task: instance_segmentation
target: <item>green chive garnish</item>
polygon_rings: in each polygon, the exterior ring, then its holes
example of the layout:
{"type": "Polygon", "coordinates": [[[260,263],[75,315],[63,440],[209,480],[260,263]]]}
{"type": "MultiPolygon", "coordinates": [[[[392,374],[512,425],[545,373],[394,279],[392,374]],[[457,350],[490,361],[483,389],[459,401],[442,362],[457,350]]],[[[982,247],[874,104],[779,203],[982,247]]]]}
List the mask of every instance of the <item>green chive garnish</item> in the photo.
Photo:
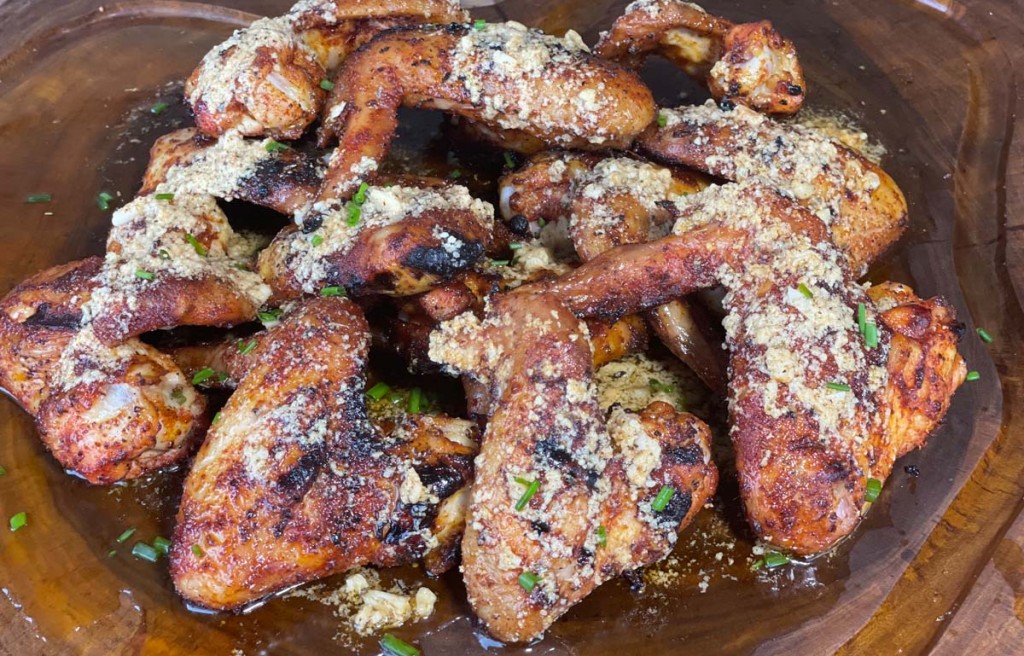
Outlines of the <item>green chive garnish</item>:
{"type": "Polygon", "coordinates": [[[845,383],[835,382],[827,382],[826,386],[829,390],[847,392],[851,391],[851,387],[845,383]]]}
{"type": "Polygon", "coordinates": [[[675,493],[675,489],[671,486],[667,485],[663,485],[659,491],[656,497],[651,504],[651,508],[656,512],[661,512],[665,510],[675,493]]]}
{"type": "Polygon", "coordinates": [[[108,552],[107,557],[109,558],[113,558],[117,555],[117,551],[113,549],[109,551],[108,552]]]}
{"type": "Polygon", "coordinates": [[[169,103],[161,101],[153,105],[149,110],[151,114],[157,115],[161,114],[169,108],[169,103]]]}
{"type": "Polygon", "coordinates": [[[504,154],[504,160],[506,168],[510,169],[514,169],[516,167],[516,163],[514,157],[510,152],[506,151],[504,154]]]}
{"type": "Polygon", "coordinates": [[[162,537],[156,537],[153,541],[153,545],[154,549],[158,551],[162,555],[167,555],[169,552],[171,544],[171,541],[166,538],[162,537]]]}
{"type": "Polygon", "coordinates": [[[197,254],[201,256],[207,256],[208,252],[207,248],[194,237],[193,235],[186,233],[185,237],[188,242],[194,249],[197,254]]]}
{"type": "Polygon", "coordinates": [[[110,208],[110,203],[116,198],[111,194],[105,191],[101,191],[96,197],[96,201],[97,205],[101,210],[106,211],[110,208]]]}
{"type": "Polygon", "coordinates": [[[493,259],[490,261],[493,266],[508,266],[511,262],[511,260],[501,260],[493,259]]]}
{"type": "Polygon", "coordinates": [[[868,478],[866,483],[865,492],[865,501],[874,503],[877,499],[882,489],[882,483],[880,480],[873,478],[868,478]]]}
{"type": "Polygon", "coordinates": [[[879,341],[877,324],[873,323],[867,323],[863,334],[865,345],[869,348],[874,348],[878,346],[879,341]]]}
{"type": "Polygon", "coordinates": [[[857,312],[857,317],[858,327],[862,337],[865,333],[867,322],[866,307],[864,303],[858,303],[857,312]]]}
{"type": "Polygon", "coordinates": [[[966,374],[965,379],[967,381],[976,381],[980,379],[980,372],[972,370],[966,374]]]}
{"type": "Polygon", "coordinates": [[[528,481],[521,478],[515,478],[516,482],[527,487],[526,489],[514,506],[516,511],[522,511],[539,489],[540,485],[539,480],[528,481]]]}
{"type": "Polygon", "coordinates": [[[809,299],[813,298],[813,294],[811,290],[810,290],[805,283],[801,282],[798,286],[798,291],[804,296],[809,299]]]}
{"type": "Polygon", "coordinates": [[[449,175],[452,179],[456,179],[461,178],[462,174],[461,170],[457,169],[451,171],[449,175]]]}
{"type": "Polygon", "coordinates": [[[487,24],[487,21],[483,19],[476,19],[473,24],[473,27],[478,30],[481,30],[485,28],[487,24]]]}
{"type": "Polygon", "coordinates": [[[170,397],[179,404],[183,404],[186,402],[186,398],[181,388],[176,388],[172,390],[170,397]]]}
{"type": "Polygon", "coordinates": [[[137,531],[134,527],[127,529],[115,539],[118,544],[123,543],[127,540],[137,531]]]}
{"type": "Polygon", "coordinates": [[[321,288],[320,295],[324,297],[342,297],[347,296],[347,292],[344,287],[336,286],[330,286],[321,288]]]}
{"type": "Polygon", "coordinates": [[[311,245],[315,247],[319,246],[323,243],[324,239],[321,234],[314,234],[310,241],[311,245]]]}
{"type": "Polygon", "coordinates": [[[987,331],[982,328],[977,328],[976,330],[979,337],[984,343],[992,343],[993,338],[987,331]]]}
{"type": "Polygon", "coordinates": [[[175,194],[173,193],[159,193],[154,196],[157,200],[170,201],[174,200],[175,194]]]}
{"type": "Polygon", "coordinates": [[[48,203],[52,201],[52,196],[48,193],[42,193],[38,194],[33,194],[26,197],[25,202],[29,204],[33,204],[48,203]]]}
{"type": "Polygon", "coordinates": [[[155,548],[143,542],[136,542],[131,551],[131,554],[136,557],[154,563],[159,559],[159,553],[155,548]]]}
{"type": "Polygon", "coordinates": [[[668,119],[666,115],[659,113],[657,119],[657,123],[658,127],[666,127],[668,119]]]}
{"type": "Polygon", "coordinates": [[[410,392],[407,408],[410,414],[416,414],[420,412],[422,397],[422,392],[421,388],[417,387],[410,392]]]}
{"type": "Polygon", "coordinates": [[[2,466],[0,466],[0,477],[5,476],[7,472],[7,470],[2,466]]]}
{"type": "Polygon", "coordinates": [[[11,517],[9,521],[10,530],[13,532],[17,531],[27,525],[27,516],[26,512],[19,512],[11,517]]]}
{"type": "Polygon", "coordinates": [[[198,558],[202,558],[205,554],[204,550],[197,544],[193,544],[191,548],[193,555],[198,558]]]}
{"type": "Polygon", "coordinates": [[[532,572],[524,571],[519,575],[518,580],[519,584],[525,591],[530,592],[532,591],[540,580],[540,576],[532,572]]]}
{"type": "Polygon", "coordinates": [[[138,269],[135,273],[136,277],[144,280],[151,281],[155,279],[155,274],[146,270],[138,269]]]}
{"type": "Polygon", "coordinates": [[[272,323],[278,321],[282,313],[282,311],[278,309],[258,312],[257,316],[260,321],[264,323],[272,323]]]}
{"type": "Polygon", "coordinates": [[[358,205],[362,206],[365,202],[369,186],[366,182],[362,182],[356,193],[352,196],[352,201],[358,205]]]}
{"type": "Polygon", "coordinates": [[[607,529],[602,525],[597,527],[596,532],[597,540],[596,542],[598,547],[605,547],[607,543],[607,529]]]}
{"type": "Polygon", "coordinates": [[[514,251],[519,250],[523,248],[523,243],[514,242],[509,244],[509,249],[514,251]]]}
{"type": "Polygon", "coordinates": [[[773,551],[768,551],[760,562],[760,565],[770,569],[778,567],[787,564],[791,562],[789,557],[785,554],[773,551]]]}
{"type": "Polygon", "coordinates": [[[265,151],[273,153],[284,151],[289,149],[290,147],[287,145],[272,139],[269,139],[265,145],[265,151]]]}
{"type": "Polygon", "coordinates": [[[379,642],[380,647],[384,650],[385,653],[391,656],[420,656],[421,652],[418,648],[398,638],[392,634],[386,633],[379,642]]]}
{"type": "Polygon", "coordinates": [[[366,393],[369,397],[375,400],[380,400],[391,390],[390,386],[382,382],[378,382],[369,389],[366,393]]]}
{"type": "Polygon", "coordinates": [[[649,386],[652,391],[664,393],[674,393],[676,388],[672,385],[666,384],[656,379],[651,378],[649,381],[649,386]]]}
{"type": "Polygon", "coordinates": [[[332,91],[335,87],[334,83],[327,79],[322,79],[319,84],[320,88],[327,91],[332,91]]]}
{"type": "Polygon", "coordinates": [[[347,205],[347,226],[352,227],[358,225],[361,214],[361,206],[353,202],[349,202],[347,205]]]}
{"type": "Polygon", "coordinates": [[[162,259],[166,260],[170,260],[171,258],[169,252],[164,249],[159,249],[158,254],[158,256],[162,259]]]}
{"type": "Polygon", "coordinates": [[[217,411],[219,412],[216,412],[212,419],[211,423],[215,424],[219,423],[222,414],[221,411],[217,411]]]}
{"type": "Polygon", "coordinates": [[[256,346],[256,340],[252,340],[245,343],[239,341],[238,348],[238,352],[242,355],[246,355],[250,353],[256,346]]]}
{"type": "Polygon", "coordinates": [[[215,370],[209,367],[206,367],[196,372],[192,379],[192,384],[197,385],[201,384],[211,378],[216,374],[215,370]]]}

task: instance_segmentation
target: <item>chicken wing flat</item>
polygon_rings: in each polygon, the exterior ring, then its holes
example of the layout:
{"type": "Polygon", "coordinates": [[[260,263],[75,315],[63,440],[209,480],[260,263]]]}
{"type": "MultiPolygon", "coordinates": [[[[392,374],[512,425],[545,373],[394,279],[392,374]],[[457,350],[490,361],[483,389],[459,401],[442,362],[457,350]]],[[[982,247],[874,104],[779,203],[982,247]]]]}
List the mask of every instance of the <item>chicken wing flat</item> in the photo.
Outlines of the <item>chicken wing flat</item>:
{"type": "Polygon", "coordinates": [[[638,141],[638,148],[652,158],[671,164],[686,166],[732,181],[761,180],[804,206],[830,226],[835,243],[846,252],[851,269],[858,275],[898,240],[908,223],[907,205],[901,190],[885,171],[858,153],[830,139],[821,132],[792,123],[780,123],[742,107],[727,112],[710,103],[702,106],[661,110],[665,126],[652,126],[638,141]]]}
{"type": "Polygon", "coordinates": [[[721,103],[746,105],[756,110],[776,114],[792,114],[799,110],[805,97],[806,84],[794,45],[778,33],[769,21],[739,24],[709,14],[695,4],[681,0],[637,0],[626,7],[625,12],[603,36],[594,51],[597,55],[639,67],[650,53],[661,54],[692,76],[705,81],[713,97],[721,103]]]}
{"type": "Polygon", "coordinates": [[[397,123],[397,109],[402,106],[434,108],[450,112],[497,130],[525,133],[547,144],[591,150],[626,147],[654,118],[655,105],[650,92],[636,75],[613,63],[593,57],[575,32],[561,40],[513,22],[481,26],[461,25],[400,30],[382,34],[348,58],[334,80],[321,131],[322,145],[336,136],[340,143],[331,160],[322,199],[346,199],[375,171],[388,151],[397,123]]]}
{"type": "Polygon", "coordinates": [[[494,402],[475,465],[475,476],[462,548],[464,577],[471,605],[495,638],[506,641],[526,641],[540,636],[549,625],[604,581],[665,557],[675,544],[680,528],[688,524],[714,491],[718,474],[710,458],[709,431],[700,421],[658,401],[638,415],[614,408],[607,423],[598,405],[592,378],[592,356],[586,327],[551,295],[505,294],[494,299],[483,322],[470,312],[444,324],[432,335],[430,356],[454,373],[468,374],[489,389],[494,402]]]}
{"type": "Polygon", "coordinates": [[[542,285],[580,316],[613,316],[655,305],[699,288],[721,284],[727,289],[725,326],[730,353],[730,414],[741,492],[751,526],[764,541],[804,555],[821,552],[852,531],[861,519],[868,479],[885,480],[897,455],[919,444],[940,419],[966,371],[956,348],[959,331],[952,309],[940,299],[920,302],[909,293],[885,295],[892,300],[877,306],[847,272],[842,252],[830,242],[828,228],[821,220],[769,188],[749,183],[714,187],[684,199],[674,235],[644,245],[626,246],[606,253],[559,280],[542,285]]]}
{"type": "Polygon", "coordinates": [[[302,228],[283,231],[260,256],[260,272],[278,299],[318,293],[325,287],[341,286],[353,294],[385,294],[402,296],[420,293],[470,267],[482,257],[493,226],[493,206],[470,196],[467,188],[456,185],[433,185],[408,181],[392,186],[367,186],[345,208],[330,211],[302,228]]]}
{"type": "Polygon", "coordinates": [[[103,263],[98,257],[51,268],[21,283],[0,302],[0,383],[35,419],[42,441],[64,468],[95,484],[108,484],[144,475],[183,459],[206,426],[205,399],[198,394],[171,359],[135,339],[111,348],[100,344],[89,328],[83,328],[83,306],[96,288],[96,277],[103,263]]]}
{"type": "MultiPolygon", "coordinates": [[[[365,369],[369,346],[369,329],[359,309],[346,298],[317,298],[306,303],[272,327],[251,353],[253,360],[198,453],[185,484],[171,551],[171,574],[177,590],[187,600],[204,608],[235,610],[289,587],[361,565],[391,566],[415,561],[431,551],[453,549],[458,532],[447,524],[460,519],[458,511],[444,503],[469,481],[475,448],[469,439],[474,427],[469,423],[414,415],[398,425],[385,437],[368,419],[365,398],[365,369]]],[[[437,556],[436,563],[451,563],[450,557],[437,556]]]]}

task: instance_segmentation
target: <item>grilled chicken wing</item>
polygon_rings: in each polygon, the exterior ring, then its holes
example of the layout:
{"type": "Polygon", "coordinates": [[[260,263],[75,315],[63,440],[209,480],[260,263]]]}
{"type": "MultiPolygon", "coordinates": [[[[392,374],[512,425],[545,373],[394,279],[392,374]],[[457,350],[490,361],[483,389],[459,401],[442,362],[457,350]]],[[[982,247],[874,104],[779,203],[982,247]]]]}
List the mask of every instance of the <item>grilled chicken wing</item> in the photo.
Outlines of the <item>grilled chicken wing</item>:
{"type": "Polygon", "coordinates": [[[51,268],[21,283],[0,302],[0,384],[35,418],[42,441],[64,468],[95,484],[108,484],[141,476],[183,459],[206,426],[205,399],[197,393],[169,358],[135,339],[111,348],[99,343],[88,327],[83,328],[82,307],[96,288],[96,278],[103,261],[98,257],[51,268]]]}
{"type": "Polygon", "coordinates": [[[626,11],[602,37],[594,52],[600,56],[639,67],[650,53],[660,53],[690,75],[705,81],[713,97],[719,102],[746,105],[759,111],[777,114],[793,114],[801,107],[806,91],[806,82],[793,44],[778,33],[769,21],[739,24],[709,14],[695,4],[681,0],[639,0],[627,6],[626,11]]]}
{"type": "Polygon", "coordinates": [[[466,22],[468,15],[451,0],[388,0],[384,2],[361,0],[301,0],[284,16],[258,20],[209,52],[186,81],[185,94],[198,126],[204,133],[216,136],[233,130],[249,136],[270,136],[287,139],[297,139],[318,115],[327,95],[323,82],[331,71],[351,52],[380,32],[396,27],[432,23],[466,22]]]}
{"type": "Polygon", "coordinates": [[[381,35],[349,57],[334,80],[334,88],[326,109],[320,140],[325,143],[337,135],[340,144],[332,157],[322,198],[328,200],[347,198],[381,163],[396,129],[398,108],[403,105],[442,109],[496,130],[523,133],[548,144],[587,149],[625,148],[653,119],[655,107],[651,94],[636,75],[614,64],[592,56],[575,33],[562,40],[515,23],[489,24],[479,29],[466,25],[400,30],[381,35]]]}
{"type": "Polygon", "coordinates": [[[958,329],[951,309],[940,300],[918,301],[908,294],[877,307],[847,273],[843,253],[830,242],[828,227],[818,218],[765,186],[748,183],[711,188],[680,201],[681,216],[673,235],[644,245],[622,247],[604,254],[561,279],[542,285],[582,316],[613,316],[655,305],[703,287],[721,284],[727,289],[725,326],[730,353],[730,415],[742,496],[750,522],[761,539],[804,555],[823,551],[857,527],[865,501],[867,479],[885,480],[896,455],[919,444],[941,417],[966,371],[956,347],[958,329]]]}
{"type": "Polygon", "coordinates": [[[666,125],[650,127],[638,140],[638,149],[653,158],[671,164],[686,166],[732,181],[761,180],[803,205],[830,226],[835,244],[846,252],[852,270],[859,275],[898,239],[908,224],[907,204],[902,193],[892,178],[879,167],[858,153],[839,144],[820,132],[792,123],[780,123],[742,107],[725,112],[710,103],[702,106],[660,110],[666,125]]]}
{"type": "Polygon", "coordinates": [[[538,637],[555,620],[604,581],[663,558],[671,551],[681,527],[689,523],[715,489],[717,473],[710,459],[709,432],[701,422],[658,401],[637,415],[615,407],[606,423],[597,401],[592,379],[592,355],[585,326],[551,296],[518,294],[497,296],[483,322],[470,312],[442,325],[431,339],[431,357],[456,373],[468,374],[489,388],[494,404],[475,465],[475,478],[463,542],[463,571],[470,602],[493,636],[504,641],[524,641],[538,637]]]}
{"type": "MultiPolygon", "coordinates": [[[[253,361],[209,433],[186,481],[171,550],[171,572],[177,591],[188,601],[211,609],[235,609],[292,586],[365,564],[392,566],[417,560],[432,551],[452,549],[459,530],[448,525],[461,519],[457,509],[443,503],[469,482],[474,445],[467,438],[473,431],[471,423],[412,415],[385,436],[368,421],[365,399],[365,368],[369,345],[369,329],[359,309],[345,298],[318,298],[307,302],[270,329],[251,354],[253,361]]],[[[436,565],[451,563],[448,556],[435,556],[436,565]]]]}
{"type": "Polygon", "coordinates": [[[361,191],[358,205],[354,200],[344,208],[329,212],[301,229],[292,228],[282,232],[260,256],[260,272],[279,299],[319,293],[323,287],[342,286],[355,295],[371,293],[403,296],[419,293],[473,265],[483,254],[493,226],[493,207],[489,204],[471,197],[466,187],[407,180],[395,186],[370,186],[361,191]]]}

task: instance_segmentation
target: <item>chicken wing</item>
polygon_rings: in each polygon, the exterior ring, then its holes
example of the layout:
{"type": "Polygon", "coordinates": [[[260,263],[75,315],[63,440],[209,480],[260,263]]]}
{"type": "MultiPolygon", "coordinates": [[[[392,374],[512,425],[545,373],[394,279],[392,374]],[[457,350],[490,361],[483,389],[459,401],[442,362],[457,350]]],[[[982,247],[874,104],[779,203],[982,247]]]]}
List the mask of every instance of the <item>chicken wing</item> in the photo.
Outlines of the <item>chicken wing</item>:
{"type": "MultiPolygon", "coordinates": [[[[452,549],[458,532],[447,525],[459,515],[444,503],[469,481],[473,456],[472,423],[449,420],[445,423],[426,416],[410,416],[386,437],[368,420],[365,396],[365,368],[369,345],[369,329],[359,309],[346,298],[317,298],[306,302],[269,331],[252,353],[253,361],[198,453],[186,482],[171,548],[171,573],[176,589],[188,602],[218,610],[237,609],[289,587],[365,564],[392,566],[417,560],[432,551],[452,549]]],[[[436,564],[450,563],[450,557],[436,556],[436,564]]]]}
{"type": "Polygon", "coordinates": [[[763,112],[791,115],[800,109],[806,93],[806,84],[794,45],[778,33],[769,21],[739,24],[709,14],[695,4],[681,0],[639,0],[628,5],[625,12],[602,37],[594,52],[600,56],[639,67],[650,53],[658,52],[692,76],[705,81],[714,99],[726,105],[741,104],[763,112]]]}
{"type": "Polygon", "coordinates": [[[701,106],[661,110],[665,126],[651,126],[638,140],[638,149],[653,158],[671,164],[686,166],[732,181],[761,180],[803,205],[830,226],[835,244],[846,252],[852,270],[859,275],[897,240],[908,225],[907,205],[903,194],[890,176],[862,155],[835,142],[821,132],[792,123],[780,123],[742,107],[726,112],[711,103],[701,106]]]}
{"type": "Polygon", "coordinates": [[[169,358],[135,339],[111,348],[99,343],[89,327],[83,327],[82,307],[92,295],[103,260],[98,257],[51,268],[21,283],[0,302],[0,383],[35,419],[42,441],[64,468],[94,484],[108,484],[145,475],[183,459],[207,426],[206,402],[169,358]]]}
{"type": "Polygon", "coordinates": [[[700,421],[658,401],[638,415],[613,407],[607,424],[597,403],[592,377],[592,356],[586,327],[551,295],[507,294],[494,299],[483,322],[470,312],[443,324],[431,337],[431,357],[454,373],[468,374],[487,387],[494,402],[475,465],[475,478],[462,545],[464,578],[470,603],[493,636],[503,641],[526,641],[540,636],[554,621],[604,581],[665,557],[675,544],[679,530],[689,523],[714,491],[718,475],[710,458],[709,431],[700,421]]]}
{"type": "Polygon", "coordinates": [[[857,527],[862,513],[868,479],[885,480],[897,455],[919,444],[936,424],[965,375],[965,365],[956,350],[958,327],[951,309],[941,300],[919,301],[907,292],[896,307],[876,306],[846,270],[842,252],[829,241],[829,228],[817,217],[765,186],[750,183],[713,187],[678,202],[681,212],[674,235],[643,245],[621,247],[540,288],[555,294],[579,316],[614,316],[652,306],[702,287],[721,284],[727,289],[725,326],[730,353],[730,410],[733,440],[744,505],[753,528],[764,541],[804,555],[824,551],[857,527]]]}
{"type": "Polygon", "coordinates": [[[593,56],[574,32],[562,40],[512,22],[480,26],[460,25],[400,30],[381,35],[348,58],[336,77],[321,131],[322,145],[337,135],[340,144],[332,157],[321,199],[345,199],[379,166],[388,149],[397,125],[397,111],[402,105],[442,109],[494,129],[524,133],[549,144],[590,150],[625,147],[653,120],[655,107],[651,93],[632,72],[593,56]]]}

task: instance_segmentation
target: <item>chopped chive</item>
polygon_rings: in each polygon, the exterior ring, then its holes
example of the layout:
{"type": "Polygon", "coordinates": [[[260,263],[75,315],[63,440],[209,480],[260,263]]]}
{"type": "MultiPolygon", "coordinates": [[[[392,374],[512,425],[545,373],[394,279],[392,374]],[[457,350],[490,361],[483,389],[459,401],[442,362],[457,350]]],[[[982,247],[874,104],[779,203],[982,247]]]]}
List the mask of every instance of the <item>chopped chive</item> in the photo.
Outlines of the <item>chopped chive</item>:
{"type": "Polygon", "coordinates": [[[321,288],[320,295],[324,297],[343,297],[347,296],[347,292],[344,287],[336,286],[330,286],[321,288]]]}
{"type": "Polygon", "coordinates": [[[135,273],[135,277],[139,278],[144,280],[151,281],[155,279],[155,274],[146,270],[138,269],[135,273]]]}
{"type": "Polygon", "coordinates": [[[216,412],[212,419],[211,423],[215,424],[219,423],[222,414],[221,411],[217,411],[219,412],[216,412]]]}
{"type": "Polygon", "coordinates": [[[29,204],[33,204],[48,203],[52,201],[52,195],[48,193],[41,193],[37,194],[33,194],[26,197],[25,202],[29,204]]]}
{"type": "Polygon", "coordinates": [[[278,321],[282,313],[279,309],[258,312],[257,316],[260,321],[264,323],[272,323],[278,321]]]}
{"type": "Polygon", "coordinates": [[[314,234],[311,239],[310,242],[312,246],[317,247],[321,245],[324,241],[323,235],[318,234],[314,234]]]}
{"type": "Polygon", "coordinates": [[[421,388],[417,387],[411,390],[408,401],[407,408],[409,413],[416,414],[420,412],[422,397],[422,392],[421,388]]]}
{"type": "Polygon", "coordinates": [[[158,200],[170,201],[174,199],[175,195],[174,193],[157,193],[154,197],[158,200]]]}
{"type": "Polygon", "coordinates": [[[966,374],[965,379],[967,381],[976,381],[980,379],[980,372],[972,370],[966,374]]]}
{"type": "Polygon", "coordinates": [[[514,242],[509,244],[509,249],[514,251],[519,250],[523,248],[523,244],[518,242],[514,242]]]}
{"type": "Polygon", "coordinates": [[[651,508],[656,512],[661,512],[665,510],[675,493],[675,489],[671,486],[667,485],[663,485],[659,491],[656,497],[651,504],[651,508]]]}
{"type": "Polygon", "coordinates": [[[155,548],[141,541],[136,543],[131,550],[131,554],[136,557],[154,563],[159,559],[159,554],[155,548]]]}
{"type": "Polygon", "coordinates": [[[867,323],[865,329],[863,336],[864,337],[865,345],[869,348],[873,348],[877,347],[879,342],[877,325],[874,323],[867,323]]]}
{"type": "Polygon", "coordinates": [[[185,237],[188,242],[194,249],[197,254],[201,256],[207,256],[208,252],[207,248],[194,237],[193,235],[186,233],[185,237]]]}
{"type": "Polygon", "coordinates": [[[5,476],[7,472],[7,470],[2,466],[0,466],[0,477],[5,476]]]}
{"type": "Polygon", "coordinates": [[[10,531],[15,532],[27,525],[27,514],[23,511],[12,516],[9,521],[10,531]]]}
{"type": "Polygon", "coordinates": [[[666,115],[659,113],[657,119],[657,123],[658,127],[666,127],[668,119],[666,115]]]}
{"type": "Polygon", "coordinates": [[[666,384],[656,379],[652,378],[649,381],[649,386],[654,392],[669,393],[673,393],[677,390],[674,385],[666,384]]]}
{"type": "Polygon", "coordinates": [[[119,544],[123,543],[127,540],[136,532],[136,528],[129,528],[123,532],[116,538],[116,542],[119,544]]]}
{"type": "Polygon", "coordinates": [[[858,303],[857,312],[857,319],[859,330],[862,336],[865,334],[867,322],[866,307],[864,303],[858,303]]]}
{"type": "Polygon", "coordinates": [[[164,249],[159,249],[158,254],[158,256],[162,259],[166,260],[170,260],[172,258],[171,257],[168,251],[164,249]]]}
{"type": "Polygon", "coordinates": [[[516,167],[516,163],[514,157],[510,152],[506,151],[504,154],[504,161],[506,168],[510,169],[514,169],[516,167]]]}
{"type": "Polygon", "coordinates": [[[265,151],[273,153],[289,150],[291,148],[285,144],[269,138],[265,145],[265,151]]]}
{"type": "Polygon", "coordinates": [[[508,266],[511,262],[511,260],[503,260],[493,259],[490,261],[493,266],[508,266]]]}
{"type": "Polygon", "coordinates": [[[347,205],[347,226],[352,227],[358,225],[361,214],[361,206],[353,202],[349,202],[347,205]]]}
{"type": "Polygon", "coordinates": [[[785,554],[773,551],[768,551],[763,558],[763,565],[769,569],[778,567],[787,564],[791,562],[790,558],[785,554]]]}
{"type": "Polygon", "coordinates": [[[171,398],[180,405],[185,403],[186,398],[181,388],[174,388],[171,393],[171,398]]]}
{"type": "Polygon", "coordinates": [[[239,343],[238,348],[238,352],[242,355],[246,355],[250,353],[256,346],[256,340],[252,340],[246,343],[239,343]]]}
{"type": "Polygon", "coordinates": [[[197,385],[201,384],[214,376],[216,372],[213,368],[207,367],[196,372],[192,379],[192,384],[197,385]]]}
{"type": "Polygon", "coordinates": [[[476,19],[473,24],[474,29],[481,30],[485,28],[487,24],[487,21],[483,19],[476,19]]]}
{"type": "Polygon", "coordinates": [[[205,554],[204,550],[197,544],[193,544],[191,547],[191,550],[194,556],[198,558],[202,558],[205,554]]]}
{"type": "Polygon", "coordinates": [[[218,372],[217,375],[217,381],[222,383],[226,381],[230,378],[229,374],[225,372],[218,372]]]}
{"type": "Polygon", "coordinates": [[[829,390],[847,392],[851,391],[851,387],[845,383],[835,382],[827,382],[826,386],[829,390]]]}
{"type": "Polygon", "coordinates": [[[369,397],[375,400],[380,400],[391,390],[390,386],[382,382],[378,382],[369,389],[366,393],[369,397]]]}
{"type": "Polygon", "coordinates": [[[384,650],[385,653],[391,656],[420,656],[421,652],[418,648],[398,638],[390,633],[386,633],[379,642],[380,647],[384,650]]]}
{"type": "Polygon", "coordinates": [[[117,553],[118,552],[114,549],[110,549],[112,550],[108,551],[107,556],[108,558],[112,558],[116,557],[117,553]]]}
{"type": "Polygon", "coordinates": [[[232,265],[235,269],[243,271],[250,271],[249,267],[246,263],[242,262],[237,262],[232,265]]]}
{"type": "Polygon", "coordinates": [[[166,538],[157,536],[153,541],[153,545],[154,549],[158,551],[162,555],[167,555],[169,552],[171,544],[171,541],[166,538]]]}
{"type": "Polygon", "coordinates": [[[535,588],[536,584],[540,581],[540,577],[535,573],[528,571],[524,571],[519,575],[518,580],[519,584],[525,591],[530,592],[535,588]]]}
{"type": "Polygon", "coordinates": [[[157,115],[161,114],[169,108],[169,103],[161,101],[153,105],[149,110],[151,114],[157,115]]]}
{"type": "MultiPolygon", "coordinates": [[[[539,480],[528,481],[526,489],[516,503],[514,507],[516,511],[522,511],[539,489],[540,485],[539,480]]],[[[521,479],[516,479],[521,485],[522,483],[521,479]]]]}
{"type": "Polygon", "coordinates": [[[97,205],[101,210],[106,211],[110,208],[110,204],[115,198],[113,195],[106,191],[102,191],[96,196],[96,201],[97,205]]]}
{"type": "Polygon", "coordinates": [[[547,223],[545,219],[541,218],[537,220],[537,223],[540,228],[543,228],[546,224],[547,223]]]}
{"type": "Polygon", "coordinates": [[[322,79],[319,84],[320,88],[327,91],[332,91],[335,87],[334,83],[327,79],[322,79]]]}
{"type": "Polygon", "coordinates": [[[599,525],[596,530],[597,541],[596,542],[597,546],[601,547],[605,547],[607,543],[607,530],[603,525],[599,525]]]}
{"type": "Polygon", "coordinates": [[[985,329],[981,328],[977,328],[976,330],[979,337],[984,343],[992,343],[993,338],[985,329]]]}
{"type": "Polygon", "coordinates": [[[462,177],[462,172],[458,169],[454,169],[449,173],[450,178],[455,179],[462,177]]]}
{"type": "Polygon", "coordinates": [[[882,487],[882,483],[880,480],[873,478],[868,478],[866,483],[864,499],[868,502],[875,502],[880,494],[882,487]]]}
{"type": "Polygon", "coordinates": [[[366,182],[362,182],[356,193],[352,196],[352,201],[358,205],[362,206],[365,202],[369,186],[366,182]]]}
{"type": "Polygon", "coordinates": [[[805,283],[801,282],[798,286],[798,291],[804,296],[809,299],[813,298],[813,292],[809,289],[805,283]]]}

